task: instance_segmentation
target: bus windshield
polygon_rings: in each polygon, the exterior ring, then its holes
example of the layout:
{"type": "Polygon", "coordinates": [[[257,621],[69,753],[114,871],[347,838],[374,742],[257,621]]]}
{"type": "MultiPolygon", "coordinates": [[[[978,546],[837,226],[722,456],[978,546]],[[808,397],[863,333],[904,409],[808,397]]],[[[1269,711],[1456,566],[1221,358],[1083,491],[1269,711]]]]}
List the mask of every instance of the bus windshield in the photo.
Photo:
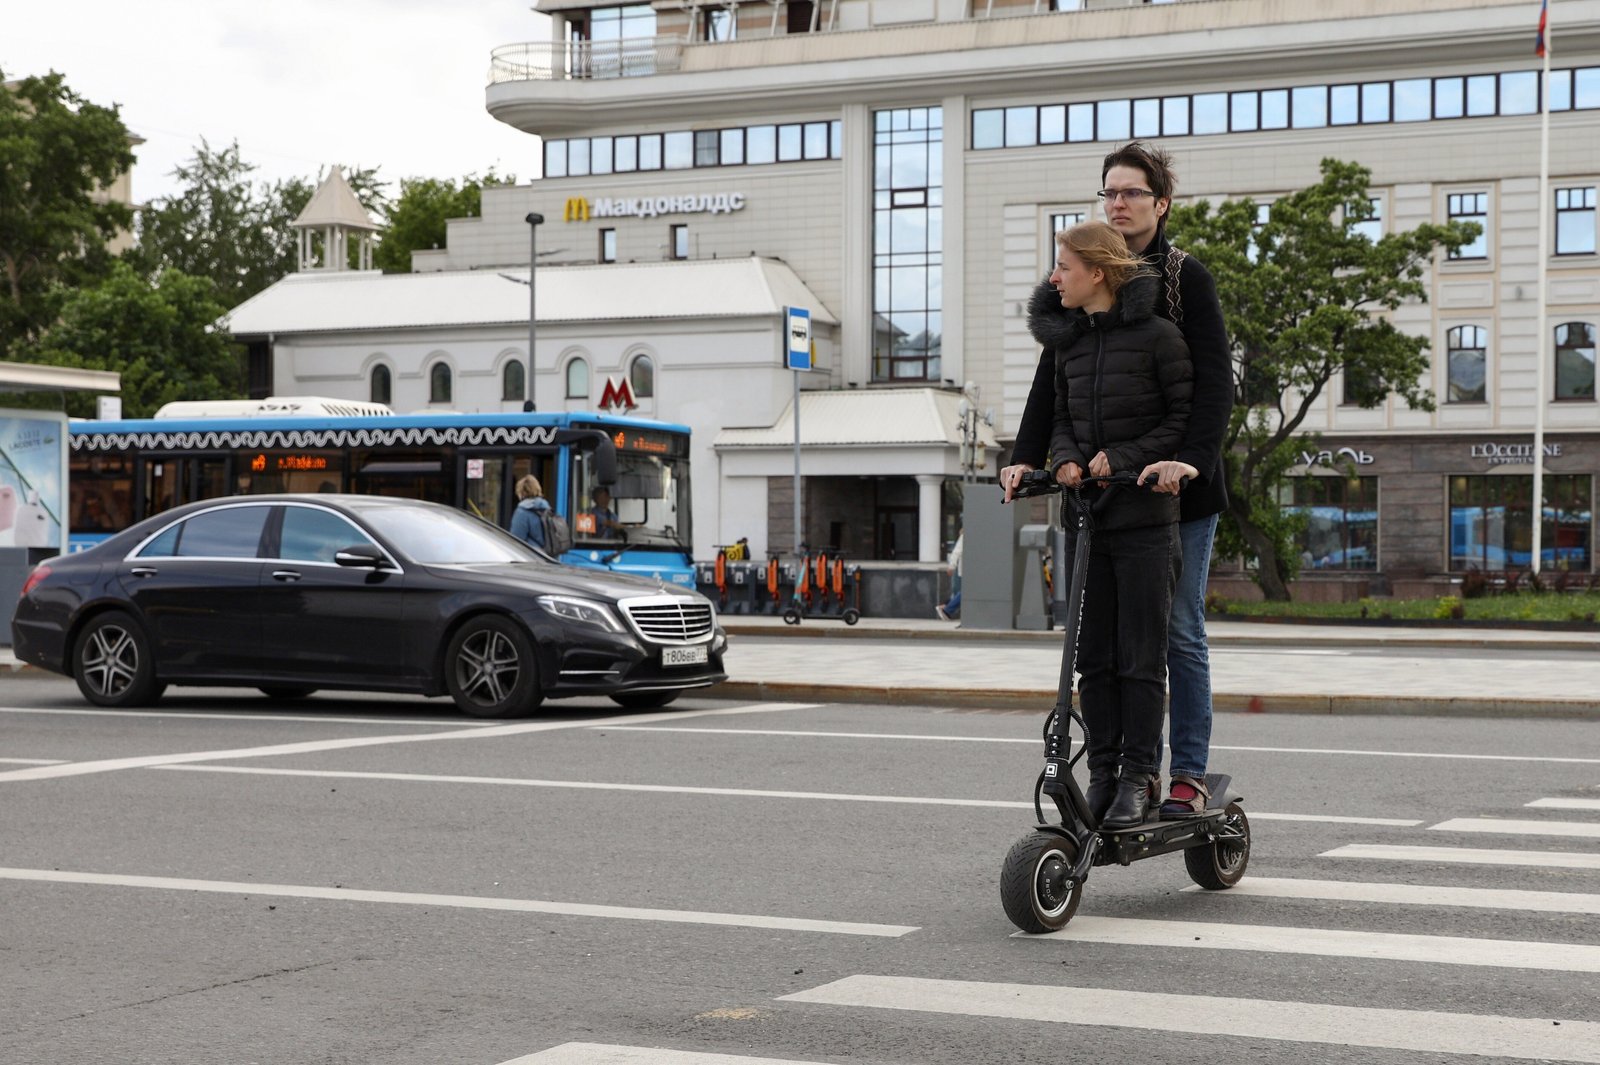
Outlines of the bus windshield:
{"type": "Polygon", "coordinates": [[[690,490],[687,459],[620,451],[617,456],[617,480],[611,487],[596,483],[593,462],[577,464],[573,477],[572,525],[575,542],[582,544],[653,546],[685,548],[693,541],[690,523],[690,490]]]}

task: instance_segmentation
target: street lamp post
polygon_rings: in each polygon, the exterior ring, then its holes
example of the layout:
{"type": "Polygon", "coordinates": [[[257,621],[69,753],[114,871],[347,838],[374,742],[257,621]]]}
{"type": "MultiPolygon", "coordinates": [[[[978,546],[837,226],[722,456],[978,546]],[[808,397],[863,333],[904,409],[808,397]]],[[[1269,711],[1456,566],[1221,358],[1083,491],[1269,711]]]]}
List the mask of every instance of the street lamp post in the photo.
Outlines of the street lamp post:
{"type": "Polygon", "coordinates": [[[537,229],[544,221],[544,217],[541,213],[531,212],[526,215],[525,221],[530,225],[529,295],[529,341],[527,387],[527,410],[536,411],[536,299],[537,229]]]}
{"type": "Polygon", "coordinates": [[[967,381],[962,391],[962,397],[958,405],[958,414],[961,439],[960,459],[964,483],[972,483],[979,479],[979,471],[984,469],[987,464],[980,442],[980,425],[993,426],[993,410],[980,411],[978,405],[981,389],[973,382],[967,381]]]}

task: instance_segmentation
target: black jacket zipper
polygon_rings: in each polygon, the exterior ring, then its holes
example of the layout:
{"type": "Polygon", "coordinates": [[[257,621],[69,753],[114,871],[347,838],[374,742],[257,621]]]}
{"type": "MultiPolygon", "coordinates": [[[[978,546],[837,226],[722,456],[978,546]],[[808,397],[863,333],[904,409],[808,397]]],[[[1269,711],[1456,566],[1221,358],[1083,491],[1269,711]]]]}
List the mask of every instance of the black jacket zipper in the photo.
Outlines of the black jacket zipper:
{"type": "Polygon", "coordinates": [[[1104,345],[1104,332],[1099,326],[1095,316],[1091,315],[1088,320],[1096,332],[1097,350],[1092,397],[1092,420],[1095,439],[1091,457],[1103,450],[1104,430],[1103,432],[1101,403],[1103,383],[1104,345]]]}

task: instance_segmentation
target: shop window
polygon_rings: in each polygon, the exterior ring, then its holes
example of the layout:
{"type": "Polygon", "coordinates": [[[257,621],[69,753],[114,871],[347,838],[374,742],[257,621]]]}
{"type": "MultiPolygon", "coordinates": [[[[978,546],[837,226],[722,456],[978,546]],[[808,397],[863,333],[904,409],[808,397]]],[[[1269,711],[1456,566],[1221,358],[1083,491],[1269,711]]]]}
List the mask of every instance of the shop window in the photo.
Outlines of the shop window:
{"type": "Polygon", "coordinates": [[[580,356],[568,362],[565,372],[565,398],[570,399],[587,399],[590,394],[590,377],[588,362],[580,356]]]}
{"type": "Polygon", "coordinates": [[[453,401],[453,381],[451,369],[446,363],[438,362],[431,367],[429,374],[429,403],[449,403],[453,401]]]}
{"type": "Polygon", "coordinates": [[[1560,400],[1595,400],[1596,328],[1593,322],[1566,322],[1555,328],[1555,399],[1560,400]]]}
{"type": "Polygon", "coordinates": [[[1476,223],[1481,231],[1473,241],[1450,253],[1452,260],[1483,259],[1488,258],[1488,194],[1484,192],[1468,192],[1464,193],[1452,193],[1447,196],[1447,221],[1452,222],[1476,223]]]}
{"type": "Polygon", "coordinates": [[[1467,325],[1450,328],[1447,333],[1447,402],[1452,403],[1483,403],[1486,397],[1486,354],[1487,330],[1479,326],[1467,325]]]}
{"type": "MultiPolygon", "coordinates": [[[[1457,571],[1472,569],[1486,572],[1529,569],[1532,557],[1532,475],[1461,475],[1450,479],[1450,569],[1457,571]]],[[[1544,493],[1541,536],[1541,570],[1587,571],[1591,568],[1592,484],[1590,475],[1545,475],[1542,479],[1544,493]]]]}
{"type": "Polygon", "coordinates": [[[389,405],[392,401],[392,373],[389,367],[382,364],[373,368],[370,376],[369,393],[369,398],[371,402],[389,405]]]}
{"type": "Polygon", "coordinates": [[[1289,478],[1279,489],[1281,507],[1285,513],[1300,514],[1304,519],[1304,526],[1296,536],[1295,543],[1303,572],[1376,570],[1378,562],[1378,477],[1308,475],[1289,478]]]}
{"type": "Polygon", "coordinates": [[[520,360],[514,359],[506,363],[502,373],[502,401],[520,402],[526,399],[526,377],[524,365],[520,360]]]}
{"type": "Polygon", "coordinates": [[[629,369],[629,381],[635,400],[641,400],[654,397],[655,370],[653,361],[647,354],[634,357],[629,369]]]}

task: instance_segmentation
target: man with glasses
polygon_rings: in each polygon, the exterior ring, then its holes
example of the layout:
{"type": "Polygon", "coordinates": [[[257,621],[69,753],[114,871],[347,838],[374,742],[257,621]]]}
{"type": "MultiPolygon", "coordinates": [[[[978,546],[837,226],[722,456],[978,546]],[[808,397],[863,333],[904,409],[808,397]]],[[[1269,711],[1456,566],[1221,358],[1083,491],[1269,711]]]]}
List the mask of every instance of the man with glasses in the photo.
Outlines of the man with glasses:
{"type": "MultiPolygon", "coordinates": [[[[1180,493],[1179,469],[1187,463],[1201,475],[1181,490],[1180,540],[1183,565],[1170,617],[1167,661],[1170,698],[1170,792],[1161,809],[1163,818],[1180,818],[1202,811],[1209,796],[1205,784],[1212,716],[1209,662],[1204,622],[1204,592],[1218,516],[1228,505],[1221,447],[1233,404],[1233,380],[1227,335],[1213,279],[1203,265],[1166,241],[1164,226],[1176,180],[1168,153],[1133,141],[1104,158],[1099,195],[1108,221],[1161,280],[1155,313],[1178,325],[1188,344],[1193,362],[1193,406],[1183,442],[1173,461],[1153,463],[1140,474],[1159,476],[1158,491],[1180,493]]],[[[1055,401],[1055,353],[1047,348],[1041,355],[1009,464],[1000,471],[1008,503],[1024,472],[1045,466],[1055,401]]],[[[1032,305],[1046,313],[1063,313],[1055,288],[1043,281],[1032,305]]]]}

